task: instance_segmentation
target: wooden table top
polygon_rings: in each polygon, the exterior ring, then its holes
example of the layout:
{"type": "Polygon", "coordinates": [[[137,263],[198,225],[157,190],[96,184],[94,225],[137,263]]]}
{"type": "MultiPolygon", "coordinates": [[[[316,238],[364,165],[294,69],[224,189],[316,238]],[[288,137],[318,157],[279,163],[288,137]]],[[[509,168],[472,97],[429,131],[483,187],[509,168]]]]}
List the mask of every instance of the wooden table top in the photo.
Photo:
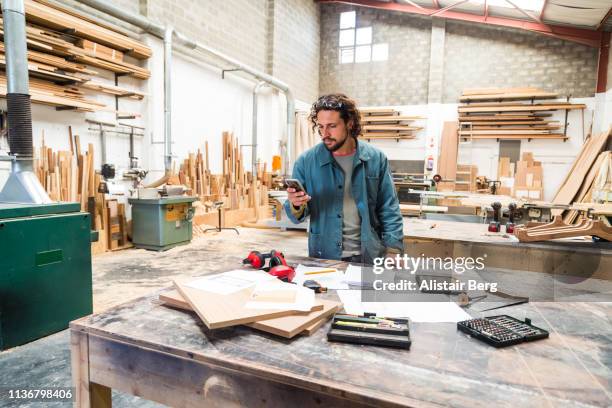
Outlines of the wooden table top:
{"type": "MultiPolygon", "coordinates": [[[[499,349],[493,348],[458,331],[454,323],[411,323],[412,348],[404,350],[326,342],[328,323],[311,336],[299,336],[289,340],[241,326],[212,330],[207,329],[195,314],[161,306],[157,292],[147,297],[137,299],[92,316],[88,316],[71,323],[71,329],[136,345],[179,357],[221,366],[266,379],[320,392],[339,391],[349,399],[374,402],[377,406],[464,406],[575,407],[580,403],[586,406],[608,406],[612,401],[610,394],[612,350],[611,303],[532,303],[491,311],[486,315],[509,314],[517,318],[530,317],[534,325],[550,330],[550,339],[499,349]]],[[[330,292],[325,297],[337,299],[336,292],[330,292]]]]}

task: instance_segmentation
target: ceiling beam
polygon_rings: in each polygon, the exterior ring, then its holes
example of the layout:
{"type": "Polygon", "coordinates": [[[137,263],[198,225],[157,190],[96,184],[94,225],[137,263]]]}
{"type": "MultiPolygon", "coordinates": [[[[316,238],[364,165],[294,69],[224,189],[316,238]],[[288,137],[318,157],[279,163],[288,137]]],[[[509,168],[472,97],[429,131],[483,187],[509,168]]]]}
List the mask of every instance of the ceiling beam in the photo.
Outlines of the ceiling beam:
{"type": "Polygon", "coordinates": [[[460,0],[450,5],[435,11],[429,14],[431,16],[436,16],[460,5],[469,1],[470,0],[460,0]]]}
{"type": "Polygon", "coordinates": [[[606,22],[610,17],[612,14],[612,6],[608,11],[604,18],[600,21],[596,28],[596,30],[600,30],[601,28],[606,22]]]}
{"type": "Polygon", "coordinates": [[[596,90],[597,93],[601,93],[606,92],[607,88],[607,84],[608,78],[607,79],[608,67],[609,56],[610,42],[610,32],[602,32],[602,36],[601,45],[599,50],[598,61],[598,72],[596,90]]]}
{"type": "Polygon", "coordinates": [[[509,0],[504,0],[524,15],[530,19],[531,19],[541,24],[543,24],[542,20],[537,16],[535,16],[528,12],[522,8],[516,5],[513,1],[509,0]]]}
{"type": "Polygon", "coordinates": [[[423,9],[425,8],[411,0],[399,0],[400,2],[408,4],[421,9],[423,9]]]}
{"type": "Polygon", "coordinates": [[[544,0],[543,3],[541,11],[539,16],[540,20],[542,20],[544,15],[545,10],[548,4],[548,0],[544,0]]]}
{"type": "MultiPolygon", "coordinates": [[[[530,21],[488,16],[486,20],[484,16],[473,14],[446,10],[437,15],[440,17],[455,20],[479,23],[489,25],[521,29],[570,41],[583,44],[595,48],[599,48],[601,43],[602,32],[572,27],[542,24],[530,21]]],[[[396,11],[425,16],[431,16],[432,12],[442,11],[429,8],[422,9],[405,4],[401,4],[374,0],[316,0],[320,3],[339,3],[390,11],[396,11]]]]}

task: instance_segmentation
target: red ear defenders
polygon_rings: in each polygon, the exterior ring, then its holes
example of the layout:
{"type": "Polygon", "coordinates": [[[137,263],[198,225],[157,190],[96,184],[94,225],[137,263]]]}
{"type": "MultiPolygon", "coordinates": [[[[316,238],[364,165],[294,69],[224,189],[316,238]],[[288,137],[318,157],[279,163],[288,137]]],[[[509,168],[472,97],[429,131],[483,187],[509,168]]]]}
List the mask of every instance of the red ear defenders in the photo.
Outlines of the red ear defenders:
{"type": "Polygon", "coordinates": [[[291,282],[295,276],[295,271],[292,267],[288,265],[282,253],[273,249],[270,253],[263,254],[257,251],[252,251],[248,254],[247,258],[243,259],[243,264],[248,264],[257,269],[262,269],[266,271],[270,274],[284,281],[291,282]],[[270,259],[267,267],[265,267],[266,259],[270,259]]]}
{"type": "Polygon", "coordinates": [[[271,256],[271,253],[267,254],[262,254],[258,251],[252,251],[248,254],[247,258],[243,259],[242,263],[244,264],[248,264],[257,269],[262,269],[265,265],[265,260],[271,256]]]}

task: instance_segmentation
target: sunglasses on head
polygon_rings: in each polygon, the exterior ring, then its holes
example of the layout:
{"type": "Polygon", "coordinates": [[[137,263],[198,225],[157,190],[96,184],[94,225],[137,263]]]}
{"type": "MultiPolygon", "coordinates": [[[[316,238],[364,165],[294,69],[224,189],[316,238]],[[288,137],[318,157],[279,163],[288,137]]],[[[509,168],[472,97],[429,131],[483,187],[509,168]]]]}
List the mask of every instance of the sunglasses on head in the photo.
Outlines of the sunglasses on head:
{"type": "Polygon", "coordinates": [[[343,105],[344,106],[342,102],[332,101],[320,101],[322,102],[318,102],[316,107],[319,109],[326,109],[339,110],[343,109],[343,105]]]}

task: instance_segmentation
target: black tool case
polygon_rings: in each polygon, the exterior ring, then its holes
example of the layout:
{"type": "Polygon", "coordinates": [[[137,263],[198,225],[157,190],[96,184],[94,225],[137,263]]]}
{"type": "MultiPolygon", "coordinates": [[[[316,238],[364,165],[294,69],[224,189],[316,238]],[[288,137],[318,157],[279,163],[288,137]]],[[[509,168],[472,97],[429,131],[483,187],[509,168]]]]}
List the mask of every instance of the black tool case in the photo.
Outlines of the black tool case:
{"type": "Polygon", "coordinates": [[[533,341],[549,337],[549,332],[538,327],[532,325],[530,319],[525,319],[524,322],[507,315],[499,315],[467,320],[457,323],[457,329],[488,344],[498,348],[525,342],[533,341]]]}
{"type": "Polygon", "coordinates": [[[396,318],[379,318],[374,315],[359,316],[340,314],[336,314],[333,319],[331,327],[327,335],[328,341],[343,342],[409,349],[411,344],[409,332],[409,320],[396,318]],[[380,321],[392,322],[392,325],[386,326],[380,321]]]}

